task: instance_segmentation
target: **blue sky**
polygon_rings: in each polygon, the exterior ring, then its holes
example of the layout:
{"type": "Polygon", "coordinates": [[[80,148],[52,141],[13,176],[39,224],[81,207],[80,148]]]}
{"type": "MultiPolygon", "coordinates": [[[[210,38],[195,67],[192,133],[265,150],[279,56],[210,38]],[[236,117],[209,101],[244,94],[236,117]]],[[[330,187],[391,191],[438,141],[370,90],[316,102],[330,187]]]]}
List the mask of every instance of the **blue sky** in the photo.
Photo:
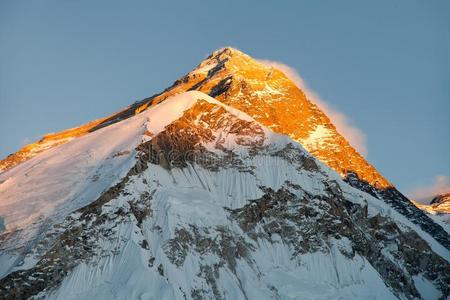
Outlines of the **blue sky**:
{"type": "Polygon", "coordinates": [[[280,61],[296,69],[310,87],[325,101],[346,116],[367,138],[368,159],[384,175],[403,191],[430,186],[438,175],[450,177],[449,149],[450,140],[450,1],[162,1],[16,1],[2,0],[0,4],[0,156],[4,157],[26,143],[37,139],[44,134],[75,126],[113,112],[135,101],[159,92],[196,65],[214,49],[228,45],[236,47],[256,58],[280,61]]]}

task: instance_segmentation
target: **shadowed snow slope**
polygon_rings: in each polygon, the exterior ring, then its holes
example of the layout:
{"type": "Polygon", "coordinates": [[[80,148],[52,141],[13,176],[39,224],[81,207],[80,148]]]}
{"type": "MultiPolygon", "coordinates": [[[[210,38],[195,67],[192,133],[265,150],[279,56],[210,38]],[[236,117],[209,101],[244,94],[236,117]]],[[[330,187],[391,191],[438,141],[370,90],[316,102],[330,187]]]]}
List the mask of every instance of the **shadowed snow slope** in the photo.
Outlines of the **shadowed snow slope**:
{"type": "Polygon", "coordinates": [[[6,227],[0,238],[0,294],[2,299],[160,299],[403,299],[447,297],[449,293],[450,252],[407,218],[379,199],[351,186],[338,174],[312,156],[299,144],[287,136],[275,133],[241,111],[227,106],[203,93],[192,91],[173,96],[135,116],[105,127],[44,152],[0,175],[0,212],[6,227]]]}

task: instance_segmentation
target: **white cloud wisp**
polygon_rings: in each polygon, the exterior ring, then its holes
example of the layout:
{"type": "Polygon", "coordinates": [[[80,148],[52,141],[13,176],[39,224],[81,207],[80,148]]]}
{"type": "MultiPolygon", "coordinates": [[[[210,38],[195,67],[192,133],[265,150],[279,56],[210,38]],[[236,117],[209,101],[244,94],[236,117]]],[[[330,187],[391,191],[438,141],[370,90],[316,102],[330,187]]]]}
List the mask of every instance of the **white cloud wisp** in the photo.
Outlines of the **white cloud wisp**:
{"type": "Polygon", "coordinates": [[[441,194],[450,193],[450,178],[444,175],[437,175],[434,179],[431,185],[425,185],[417,187],[408,192],[407,195],[410,199],[413,199],[419,202],[427,204],[436,196],[441,194]]]}
{"type": "Polygon", "coordinates": [[[307,86],[304,80],[295,69],[285,64],[276,61],[266,60],[258,60],[265,65],[271,66],[281,71],[303,91],[309,100],[315,104],[329,117],[332,123],[336,126],[337,130],[359,153],[365,157],[368,155],[368,151],[366,142],[367,138],[363,131],[353,125],[349,117],[343,113],[338,111],[330,105],[320,98],[321,97],[307,86]]]}

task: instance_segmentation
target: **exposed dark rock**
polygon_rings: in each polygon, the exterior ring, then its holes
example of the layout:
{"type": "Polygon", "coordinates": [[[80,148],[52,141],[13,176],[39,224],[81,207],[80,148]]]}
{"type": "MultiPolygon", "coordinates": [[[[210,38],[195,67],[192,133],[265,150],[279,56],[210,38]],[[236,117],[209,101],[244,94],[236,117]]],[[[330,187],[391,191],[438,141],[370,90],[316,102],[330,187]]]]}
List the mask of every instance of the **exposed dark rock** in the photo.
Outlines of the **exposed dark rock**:
{"type": "Polygon", "coordinates": [[[218,227],[213,229],[209,228],[199,228],[192,226],[188,229],[182,228],[176,229],[174,238],[170,239],[163,247],[165,253],[172,263],[180,267],[184,262],[190,248],[201,255],[215,254],[222,259],[222,263],[230,268],[234,273],[236,264],[236,259],[246,258],[248,249],[252,249],[252,246],[246,243],[243,237],[235,235],[226,228],[218,227]],[[217,232],[214,238],[209,237],[209,230],[213,230],[217,232]]]}
{"type": "Polygon", "coordinates": [[[154,266],[155,258],[156,257],[151,256],[153,257],[150,257],[148,262],[148,266],[151,268],[154,266]]]}
{"type": "Polygon", "coordinates": [[[160,264],[157,269],[159,274],[164,277],[164,269],[162,264],[160,264]]]}
{"type": "Polygon", "coordinates": [[[439,287],[445,297],[450,294],[450,264],[432,251],[426,242],[419,237],[415,232],[402,230],[391,220],[380,215],[368,217],[367,212],[367,205],[360,205],[346,200],[335,184],[331,182],[328,187],[329,196],[312,196],[305,193],[305,197],[298,197],[288,188],[283,188],[279,190],[266,189],[262,198],[254,200],[242,208],[230,211],[233,217],[238,220],[242,228],[249,236],[262,237],[270,237],[274,234],[279,235],[284,242],[292,245],[298,254],[309,253],[317,251],[327,252],[329,238],[339,239],[346,238],[351,242],[351,251],[345,249],[340,252],[350,258],[357,254],[365,257],[379,273],[385,282],[397,296],[403,293],[410,299],[421,298],[414,285],[411,276],[420,273],[439,287]],[[392,261],[383,253],[388,252],[397,260],[392,261]],[[257,224],[262,224],[263,231],[258,230],[257,224]]]}
{"type": "Polygon", "coordinates": [[[429,234],[445,247],[450,250],[450,236],[440,225],[436,223],[420,209],[417,207],[395,188],[392,187],[384,189],[378,189],[358,178],[358,176],[354,173],[349,173],[346,178],[346,181],[352,186],[366,192],[379,199],[387,203],[396,210],[396,211],[405,216],[415,224],[419,225],[421,229],[429,234]]]}
{"type": "Polygon", "coordinates": [[[441,204],[446,201],[449,201],[450,199],[450,193],[446,193],[446,194],[439,195],[435,197],[431,200],[430,204],[441,204]]]}
{"type": "Polygon", "coordinates": [[[232,77],[228,77],[223,79],[213,88],[212,88],[209,94],[213,98],[223,94],[230,88],[232,81],[232,77]]]}

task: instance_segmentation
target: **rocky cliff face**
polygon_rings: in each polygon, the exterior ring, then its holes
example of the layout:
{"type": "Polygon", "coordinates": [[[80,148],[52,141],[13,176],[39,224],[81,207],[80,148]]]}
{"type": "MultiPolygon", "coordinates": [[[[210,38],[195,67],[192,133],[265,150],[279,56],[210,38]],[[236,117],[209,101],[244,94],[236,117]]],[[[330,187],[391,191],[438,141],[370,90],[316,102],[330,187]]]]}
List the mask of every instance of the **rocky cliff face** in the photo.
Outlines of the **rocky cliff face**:
{"type": "Polygon", "coordinates": [[[168,99],[127,120],[103,128],[41,154],[0,175],[0,215],[5,216],[6,231],[1,235],[0,294],[2,299],[288,299],[294,298],[393,299],[444,299],[450,295],[450,252],[407,218],[371,194],[355,188],[309,153],[292,138],[274,132],[250,116],[200,92],[187,92],[168,99]],[[4,200],[9,198],[10,213],[5,214],[4,200]],[[30,199],[34,201],[31,207],[19,206],[30,199]],[[24,215],[31,216],[27,223],[22,221],[24,215]]]}

